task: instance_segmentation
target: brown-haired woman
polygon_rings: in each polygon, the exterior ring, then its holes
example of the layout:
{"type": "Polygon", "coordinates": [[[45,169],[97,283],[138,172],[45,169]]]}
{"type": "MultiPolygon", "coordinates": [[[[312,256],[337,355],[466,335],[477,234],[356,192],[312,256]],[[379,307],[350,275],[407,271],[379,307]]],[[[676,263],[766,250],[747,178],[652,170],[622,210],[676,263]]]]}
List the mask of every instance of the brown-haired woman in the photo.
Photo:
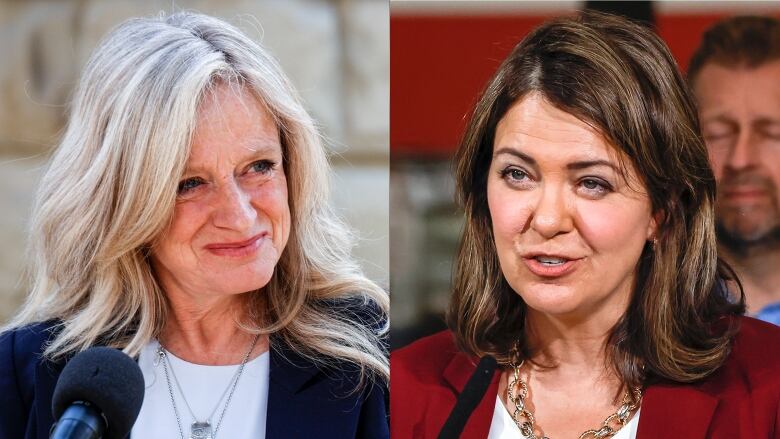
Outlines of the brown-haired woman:
{"type": "Polygon", "coordinates": [[[744,304],[731,302],[723,286],[732,273],[717,257],[713,209],[715,185],[691,96],[665,44],[650,30],[621,18],[585,12],[579,16],[549,21],[526,37],[504,61],[478,102],[455,160],[458,191],[467,218],[457,258],[453,294],[448,319],[450,331],[435,335],[394,353],[391,358],[391,433],[393,437],[543,438],[765,438],[780,435],[780,329],[742,316],[744,304]]]}

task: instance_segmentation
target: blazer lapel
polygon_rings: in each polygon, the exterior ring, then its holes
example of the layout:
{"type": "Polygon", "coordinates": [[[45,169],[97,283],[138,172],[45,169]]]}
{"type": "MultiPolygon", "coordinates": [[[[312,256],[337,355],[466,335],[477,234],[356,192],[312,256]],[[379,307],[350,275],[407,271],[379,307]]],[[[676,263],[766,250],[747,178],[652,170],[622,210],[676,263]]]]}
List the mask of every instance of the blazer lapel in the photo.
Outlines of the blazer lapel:
{"type": "Polygon", "coordinates": [[[656,439],[671,438],[704,439],[713,416],[719,400],[691,386],[677,385],[654,385],[648,387],[643,398],[638,427],[637,439],[656,439]]]}
{"type": "MultiPolygon", "coordinates": [[[[492,420],[495,403],[495,399],[498,393],[498,387],[500,375],[500,368],[497,368],[493,375],[490,385],[482,399],[467,421],[461,436],[463,438],[487,438],[492,420]]],[[[444,371],[444,379],[452,388],[457,397],[463,390],[467,382],[476,369],[476,359],[473,359],[462,353],[456,353],[444,371]]]]}
{"type": "Polygon", "coordinates": [[[282,342],[272,339],[270,357],[270,374],[266,427],[266,438],[271,439],[282,438],[286,439],[301,438],[334,438],[355,437],[358,426],[362,400],[364,392],[356,392],[358,370],[348,368],[320,369],[310,361],[284,346],[282,342]]]}
{"type": "Polygon", "coordinates": [[[307,401],[302,393],[307,383],[317,374],[317,370],[311,365],[304,364],[299,356],[293,354],[290,350],[276,348],[272,341],[272,348],[270,352],[269,390],[266,421],[266,437],[270,439],[288,437],[303,437],[307,433],[301,430],[311,425],[312,417],[317,417],[320,413],[319,407],[312,401],[307,401]]]}

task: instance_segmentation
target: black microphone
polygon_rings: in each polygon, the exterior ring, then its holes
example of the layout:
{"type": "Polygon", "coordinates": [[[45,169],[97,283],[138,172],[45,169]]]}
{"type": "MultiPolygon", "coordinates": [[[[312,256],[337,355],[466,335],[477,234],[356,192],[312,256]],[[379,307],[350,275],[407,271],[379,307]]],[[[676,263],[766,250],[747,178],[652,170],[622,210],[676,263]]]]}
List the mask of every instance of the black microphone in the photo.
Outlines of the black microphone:
{"type": "Polygon", "coordinates": [[[144,380],[140,369],[134,360],[119,350],[105,347],[94,347],[77,354],[67,363],[58,380],[53,394],[52,407],[54,418],[58,420],[49,439],[123,439],[127,437],[140,411],[144,395],[144,380]]]}
{"type": "Polygon", "coordinates": [[[439,434],[438,439],[455,439],[459,438],[470,416],[484,396],[491,382],[495,370],[497,366],[496,360],[490,356],[485,356],[480,359],[475,371],[469,379],[463,390],[458,396],[456,403],[439,434]]]}

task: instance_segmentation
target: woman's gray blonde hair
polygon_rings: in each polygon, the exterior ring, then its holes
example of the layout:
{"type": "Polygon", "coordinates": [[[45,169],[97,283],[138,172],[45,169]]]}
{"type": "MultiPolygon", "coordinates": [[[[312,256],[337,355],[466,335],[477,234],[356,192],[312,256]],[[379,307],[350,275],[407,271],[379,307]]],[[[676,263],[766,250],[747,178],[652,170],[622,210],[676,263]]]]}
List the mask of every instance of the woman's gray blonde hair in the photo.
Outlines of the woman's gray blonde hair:
{"type": "Polygon", "coordinates": [[[219,82],[235,83],[253,92],[272,114],[280,130],[292,220],[291,236],[270,282],[261,291],[249,295],[249,319],[238,323],[255,332],[273,334],[299,353],[322,365],[340,359],[357,365],[362,372],[388,378],[389,368],[383,337],[387,330],[388,293],[366,278],[350,254],[354,237],[329,207],[329,164],[316,127],[275,58],[236,28],[216,18],[185,12],[164,17],[131,19],[118,26],[101,43],[88,62],[74,96],[68,126],[42,180],[34,207],[30,244],[32,290],[18,316],[7,327],[17,327],[41,320],[58,320],[58,331],[44,353],[53,359],[75,353],[97,343],[119,347],[132,356],[161,331],[167,315],[167,302],[150,266],[149,249],[171,220],[178,184],[187,161],[199,103],[219,82]]]}

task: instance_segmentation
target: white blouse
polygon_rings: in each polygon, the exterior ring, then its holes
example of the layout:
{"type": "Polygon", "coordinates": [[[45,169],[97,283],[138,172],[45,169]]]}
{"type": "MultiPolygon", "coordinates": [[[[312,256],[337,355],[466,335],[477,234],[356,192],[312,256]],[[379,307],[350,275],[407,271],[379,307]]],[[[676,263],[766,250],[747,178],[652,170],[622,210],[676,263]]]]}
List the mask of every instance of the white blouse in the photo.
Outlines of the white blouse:
{"type": "MultiPolygon", "coordinates": [[[[503,403],[497,395],[491,426],[488,437],[488,439],[529,439],[523,435],[506,409],[503,403]]],[[[630,421],[618,431],[611,439],[636,439],[637,430],[641,408],[634,415],[630,421]]]]}
{"type": "MultiPolygon", "coordinates": [[[[168,353],[170,364],[168,371],[185,439],[190,437],[190,426],[194,421],[171,373],[172,367],[194,414],[202,419],[207,417],[214,411],[211,421],[212,431],[216,426],[230,391],[226,389],[237,371],[238,365],[220,366],[205,366],[187,362],[168,353]]],[[[270,354],[266,352],[246,364],[214,439],[265,439],[268,393],[270,354]]],[[[156,353],[159,343],[152,340],[141,352],[138,362],[144,377],[145,393],[140,413],[131,433],[131,439],[148,438],[181,438],[162,364],[155,365],[156,353]]]]}

